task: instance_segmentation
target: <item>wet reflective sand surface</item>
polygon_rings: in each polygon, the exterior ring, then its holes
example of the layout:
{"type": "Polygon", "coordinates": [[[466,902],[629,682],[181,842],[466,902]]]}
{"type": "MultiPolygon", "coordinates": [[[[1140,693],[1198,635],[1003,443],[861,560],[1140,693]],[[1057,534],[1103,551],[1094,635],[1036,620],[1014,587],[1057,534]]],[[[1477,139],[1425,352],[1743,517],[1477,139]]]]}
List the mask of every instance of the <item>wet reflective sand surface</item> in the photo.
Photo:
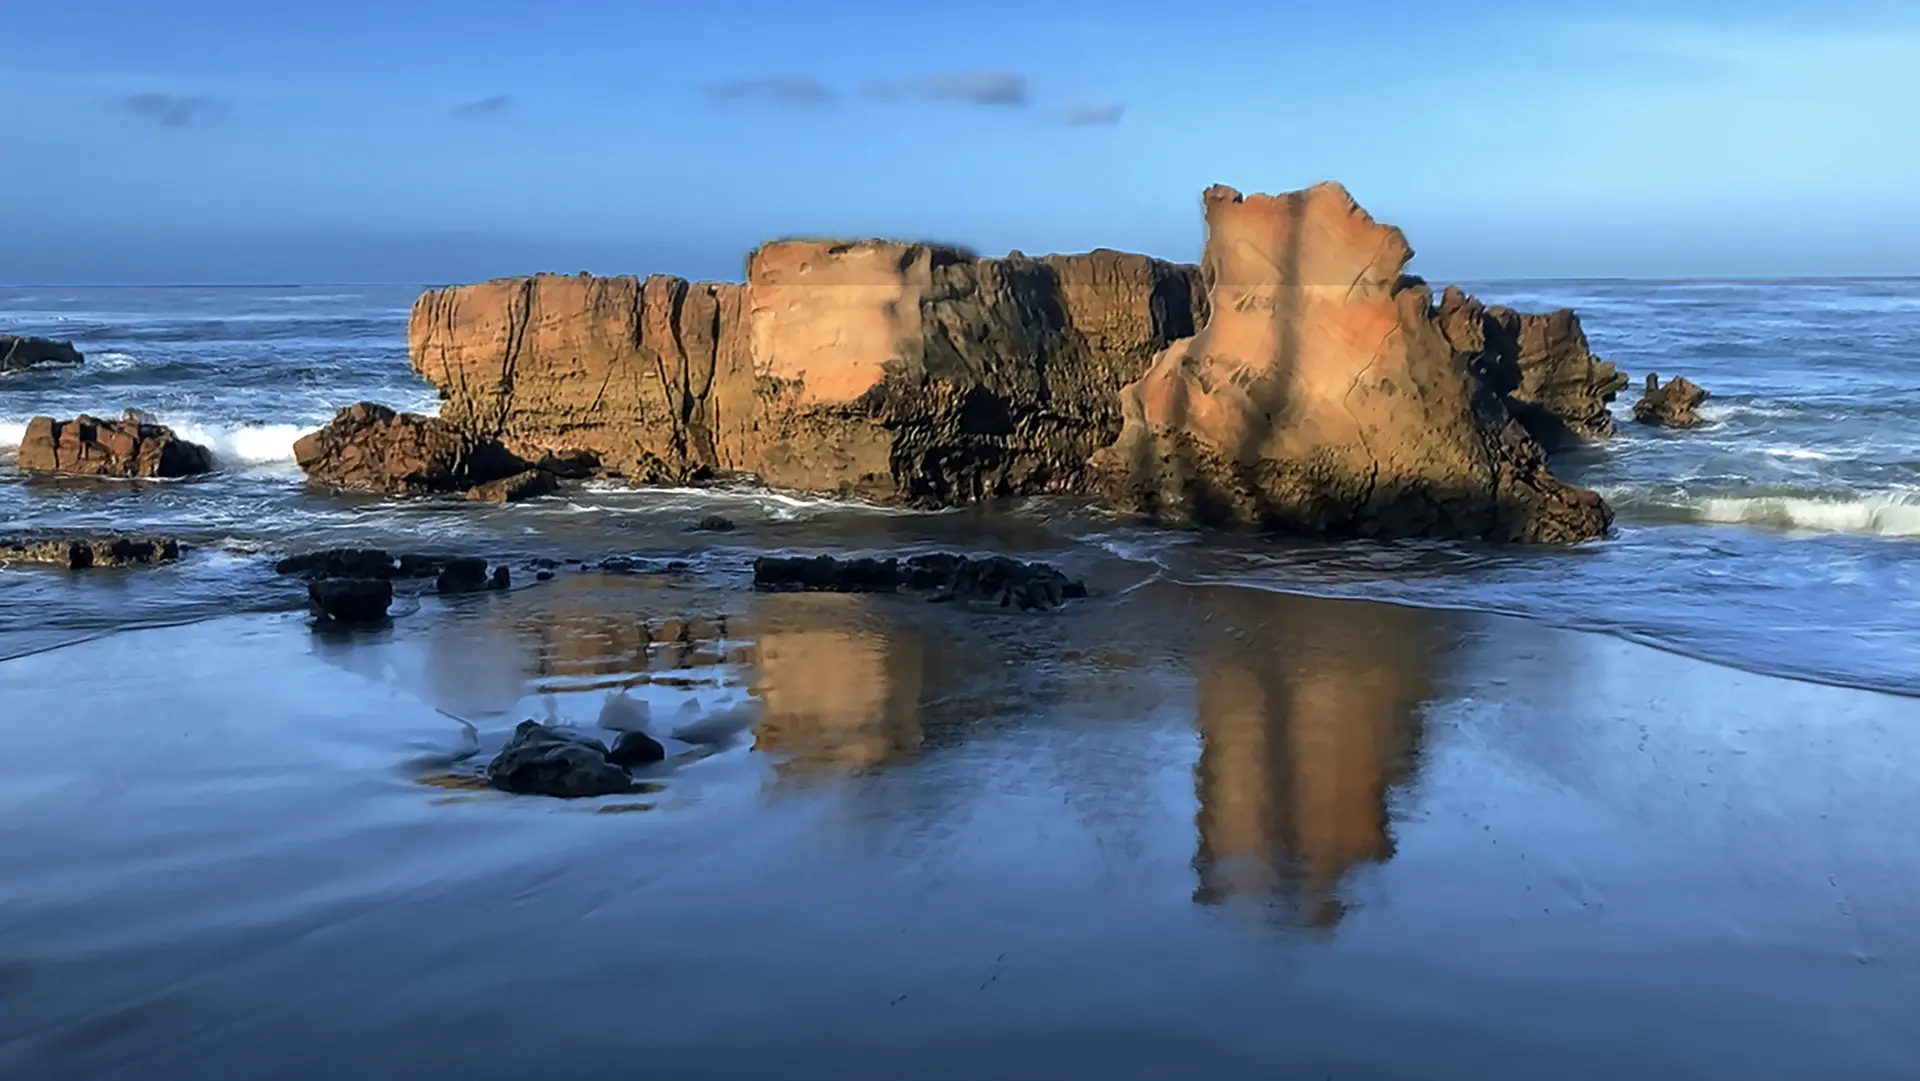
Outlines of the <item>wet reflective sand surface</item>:
{"type": "Polygon", "coordinates": [[[10,1079],[655,1076],[677,1078],[1915,1078],[1920,1059],[1920,702],[1736,672],[1619,641],[1498,618],[1157,582],[1041,616],[972,612],[887,598],[730,593],[654,579],[576,576],[508,595],[425,601],[386,632],[317,636],[296,616],[247,616],[118,635],[5,663],[0,741],[0,1075],[10,1079]],[[468,783],[521,718],[595,726],[602,713],[682,734],[640,794],[568,803],[502,795],[468,783]]]}

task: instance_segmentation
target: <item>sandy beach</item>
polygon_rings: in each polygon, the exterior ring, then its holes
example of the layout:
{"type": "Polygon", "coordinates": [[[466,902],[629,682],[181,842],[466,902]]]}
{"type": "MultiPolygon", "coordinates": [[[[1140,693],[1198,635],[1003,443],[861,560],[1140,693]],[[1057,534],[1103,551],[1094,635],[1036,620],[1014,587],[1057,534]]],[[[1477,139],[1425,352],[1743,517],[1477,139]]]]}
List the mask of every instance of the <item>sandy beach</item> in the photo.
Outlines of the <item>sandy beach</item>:
{"type": "Polygon", "coordinates": [[[242,615],[113,635],[6,662],[0,769],[0,1073],[11,1078],[515,1078],[581,1072],[697,1077],[1315,1078],[1897,1078],[1920,1068],[1920,923],[1917,919],[1920,702],[1753,675],[1606,637],[1486,616],[1155,581],[1040,617],[974,612],[884,598],[715,591],[651,579],[580,575],[504,595],[422,600],[385,631],[320,635],[298,614],[242,615]],[[619,688],[648,703],[658,730],[717,714],[758,720],[717,755],[679,744],[642,794],[565,803],[460,787],[522,718],[591,725],[619,688]],[[649,649],[636,626],[698,618],[711,640],[649,649]]]}

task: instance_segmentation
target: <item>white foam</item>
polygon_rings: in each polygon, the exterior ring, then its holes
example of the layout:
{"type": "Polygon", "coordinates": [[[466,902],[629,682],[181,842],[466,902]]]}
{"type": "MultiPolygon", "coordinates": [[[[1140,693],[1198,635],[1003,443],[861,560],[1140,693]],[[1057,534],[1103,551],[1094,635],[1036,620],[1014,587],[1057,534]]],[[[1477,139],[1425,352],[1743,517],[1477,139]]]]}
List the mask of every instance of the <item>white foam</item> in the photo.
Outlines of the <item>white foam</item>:
{"type": "Polygon", "coordinates": [[[17,449],[23,440],[27,422],[23,421],[0,421],[0,449],[17,449]]]}
{"type": "Polygon", "coordinates": [[[1704,498],[1692,504],[1693,512],[1704,521],[1759,525],[1804,532],[1841,533],[1895,537],[1920,537],[1920,499],[1912,492],[1886,492],[1850,499],[1784,496],[1720,497],[1704,498]]]}
{"type": "Polygon", "coordinates": [[[293,443],[318,427],[314,425],[272,424],[211,425],[189,420],[173,421],[161,416],[156,421],[170,427],[182,438],[208,447],[223,467],[234,468],[293,461],[293,443]]]}
{"type": "Polygon", "coordinates": [[[1765,448],[1763,452],[1771,456],[1796,460],[1829,461],[1838,460],[1839,456],[1833,453],[1806,448],[1789,446],[1765,448]]]}

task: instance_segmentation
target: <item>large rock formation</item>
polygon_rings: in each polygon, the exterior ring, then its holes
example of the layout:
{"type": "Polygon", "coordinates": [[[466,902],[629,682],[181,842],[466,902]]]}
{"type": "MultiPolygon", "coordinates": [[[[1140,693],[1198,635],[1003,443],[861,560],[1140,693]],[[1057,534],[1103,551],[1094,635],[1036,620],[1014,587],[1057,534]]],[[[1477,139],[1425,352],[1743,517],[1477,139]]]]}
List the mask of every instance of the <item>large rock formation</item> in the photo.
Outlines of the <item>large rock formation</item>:
{"type": "Polygon", "coordinates": [[[1071,257],[977,259],[954,249],[920,244],[793,241],[767,244],[750,256],[747,284],[690,283],[674,278],[531,277],[430,292],[415,305],[410,336],[413,363],[448,399],[441,416],[475,436],[496,438],[525,459],[591,452],[605,470],[648,482],[678,482],[714,474],[752,474],[769,485],[933,504],[1083,487],[1086,458],[1119,431],[1118,389],[1141,373],[1155,351],[1193,331],[1200,294],[1195,268],[1107,250],[1071,257]]]}
{"type": "Polygon", "coordinates": [[[1456,350],[1466,355],[1475,373],[1502,398],[1513,416],[1538,440],[1550,449],[1613,435],[1614,423],[1608,406],[1629,381],[1614,365],[1593,355],[1576,314],[1567,308],[1544,314],[1521,313],[1509,308],[1486,306],[1452,285],[1444,289],[1439,307],[1440,326],[1456,350]]]}
{"type": "Polygon", "coordinates": [[[519,474],[529,466],[504,450],[496,441],[476,437],[438,418],[400,412],[372,403],[364,402],[342,409],[328,425],[299,439],[293,446],[296,462],[306,473],[310,483],[335,488],[361,490],[391,494],[420,494],[462,491],[519,474]]]}
{"type": "Polygon", "coordinates": [[[83,354],[69,342],[59,342],[43,338],[0,335],[0,373],[15,371],[46,365],[76,365],[83,362],[83,354]]]}
{"type": "Polygon", "coordinates": [[[1203,197],[1209,233],[1204,258],[1211,316],[1198,334],[1165,350],[1142,379],[1124,390],[1125,428],[1095,463],[1102,489],[1115,504],[1163,520],[1266,528],[1321,535],[1474,537],[1532,541],[1575,541],[1605,533],[1611,514],[1594,493],[1564,485],[1547,473],[1544,452],[1443,334],[1429,289],[1402,273],[1413,252],[1399,230],[1376,222],[1337,184],[1322,184],[1294,194],[1244,197],[1228,187],[1211,187],[1203,197]]]}
{"type": "Polygon", "coordinates": [[[215,463],[209,448],[181,439],[168,427],[147,422],[139,413],[131,411],[121,420],[102,420],[84,414],[65,422],[46,416],[31,418],[18,451],[18,466],[22,471],[127,478],[176,478],[211,472],[215,463]]]}

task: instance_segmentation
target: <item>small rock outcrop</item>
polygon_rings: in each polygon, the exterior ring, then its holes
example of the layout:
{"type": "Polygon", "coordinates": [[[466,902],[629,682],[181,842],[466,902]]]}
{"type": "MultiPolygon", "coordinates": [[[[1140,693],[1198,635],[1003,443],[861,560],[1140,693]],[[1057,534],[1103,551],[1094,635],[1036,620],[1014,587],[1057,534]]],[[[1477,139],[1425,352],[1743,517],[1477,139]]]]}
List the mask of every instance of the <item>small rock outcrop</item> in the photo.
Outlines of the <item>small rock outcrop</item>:
{"type": "Polygon", "coordinates": [[[520,723],[509,741],[487,767],[487,780],[493,787],[516,794],[571,798],[583,798],[632,792],[635,786],[626,770],[609,760],[609,748],[597,739],[527,720],[520,723]]]}
{"type": "Polygon", "coordinates": [[[399,495],[459,492],[526,472],[528,464],[505,451],[496,441],[474,437],[438,418],[396,411],[374,403],[364,402],[342,409],[328,425],[299,439],[293,447],[296,462],[305,472],[310,483],[326,487],[399,495]]]}
{"type": "Polygon", "coordinates": [[[754,564],[754,587],[768,591],[821,591],[851,593],[913,593],[934,601],[960,601],[1029,610],[1046,610],[1060,607],[1067,600],[1087,597],[1086,587],[1048,564],[1023,562],[1003,556],[969,557],[945,553],[916,555],[906,559],[862,557],[842,559],[824,555],[809,557],[762,556],[754,564]]]}
{"type": "Polygon", "coordinates": [[[559,489],[559,479],[555,474],[542,469],[531,469],[503,478],[477,485],[467,490],[467,497],[470,501],[502,504],[527,500],[554,493],[559,489]]]}
{"type": "Polygon", "coordinates": [[[1648,373],[1642,397],[1634,404],[1632,411],[1634,419],[1641,424],[1678,429],[1689,429],[1701,427],[1705,420],[1698,414],[1698,407],[1710,397],[1709,393],[1684,377],[1675,377],[1662,385],[1656,373],[1648,373]]]}
{"type": "Polygon", "coordinates": [[[370,624],[385,621],[393,596],[392,579],[383,578],[325,578],[312,581],[308,585],[309,608],[320,621],[335,624],[370,624]]]}
{"type": "Polygon", "coordinates": [[[1474,373],[1502,398],[1510,413],[1549,450],[1613,435],[1614,424],[1609,405],[1630,382],[1614,365],[1593,355],[1576,313],[1566,308],[1543,314],[1522,313],[1506,307],[1488,307],[1453,285],[1443,291],[1437,314],[1441,329],[1456,351],[1466,356],[1474,373]]]}
{"type": "Polygon", "coordinates": [[[608,761],[623,768],[635,768],[653,764],[666,759],[665,747],[644,731],[633,730],[620,733],[607,755],[608,761]]]}
{"type": "Polygon", "coordinates": [[[736,525],[732,520],[720,515],[708,515],[697,521],[690,529],[695,532],[731,532],[736,529],[736,525]]]}
{"type": "Polygon", "coordinates": [[[181,549],[177,541],[162,537],[107,536],[70,538],[18,538],[0,539],[0,564],[13,563],[43,564],[77,570],[98,567],[120,567],[154,565],[178,560],[181,549]]]}
{"type": "Polygon", "coordinates": [[[456,594],[483,591],[490,588],[491,581],[488,574],[488,564],[485,559],[476,557],[461,557],[448,560],[437,575],[436,590],[443,594],[456,594]]]}
{"type": "Polygon", "coordinates": [[[180,438],[169,428],[149,422],[143,415],[131,410],[122,420],[105,420],[83,414],[67,422],[44,416],[33,418],[27,426],[17,455],[21,471],[119,478],[178,478],[211,472],[215,463],[210,449],[180,438]]]}
{"type": "Polygon", "coordinates": [[[1548,473],[1544,451],[1442,333],[1429,289],[1403,272],[1413,252],[1398,229],[1377,223],[1336,183],[1288,194],[1246,196],[1220,185],[1206,192],[1208,319],[1198,334],[1160,353],[1145,376],[1122,392],[1126,421],[1117,444],[1100,452],[1094,463],[1102,491],[1114,505],[1163,522],[1263,528],[1317,536],[1484,538],[1511,541],[1572,542],[1605,534],[1612,514],[1595,493],[1563,484],[1548,473]]]}
{"type": "Polygon", "coordinates": [[[61,342],[43,338],[8,335],[0,335],[0,373],[24,370],[40,366],[75,365],[82,364],[85,356],[69,342],[61,342]]]}

